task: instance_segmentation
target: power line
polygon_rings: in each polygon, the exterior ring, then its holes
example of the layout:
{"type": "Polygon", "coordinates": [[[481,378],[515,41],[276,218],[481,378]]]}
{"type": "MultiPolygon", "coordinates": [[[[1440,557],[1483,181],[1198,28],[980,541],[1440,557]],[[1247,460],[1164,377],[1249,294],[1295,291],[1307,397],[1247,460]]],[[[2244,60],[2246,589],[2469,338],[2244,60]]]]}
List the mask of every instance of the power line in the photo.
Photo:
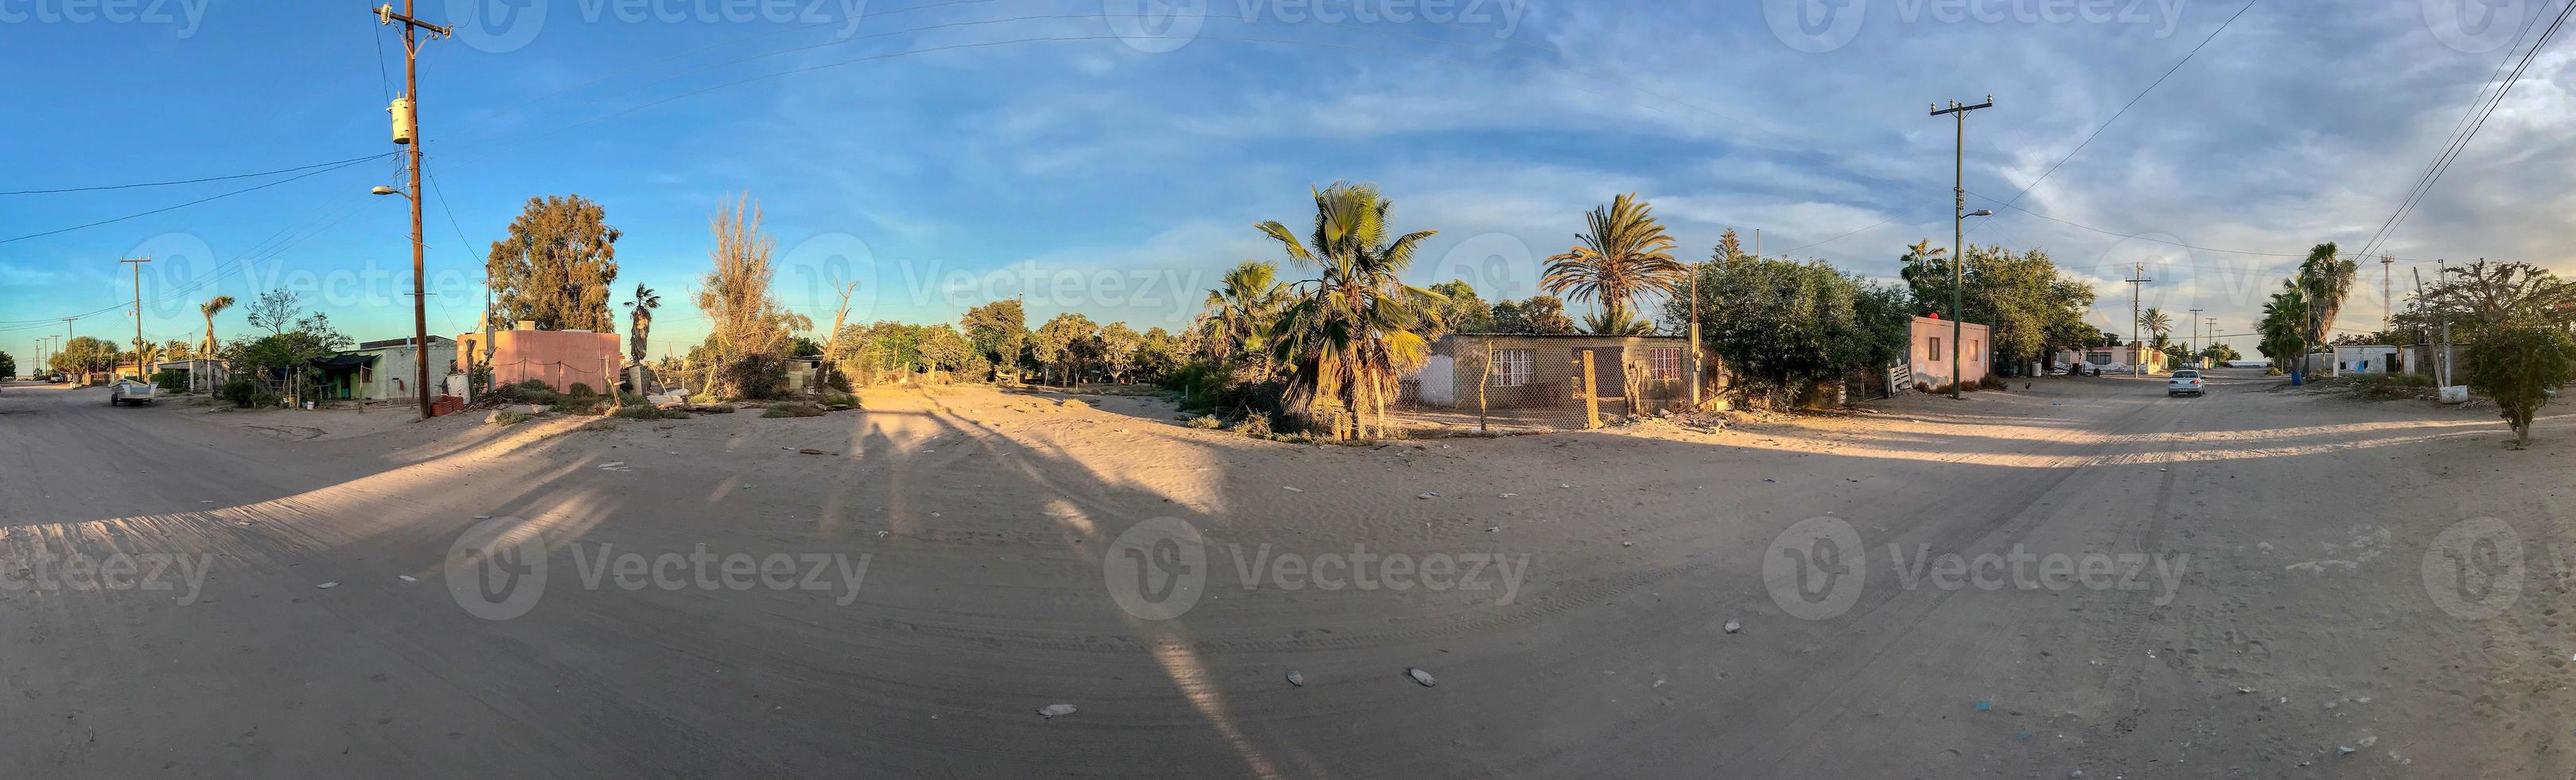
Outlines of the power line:
{"type": "Polygon", "coordinates": [[[12,191],[0,192],[0,195],[23,195],[83,192],[181,185],[264,176],[353,163],[390,156],[395,152],[377,154],[268,171],[208,177],[184,180],[50,189],[12,191]]]}
{"type": "Polygon", "coordinates": [[[2085,147],[2144,97],[2164,82],[2260,0],[2248,0],[2248,2],[2165,72],[2099,126],[2072,150],[2053,164],[2042,174],[2004,204],[2009,207],[2050,176],[2056,170],[2085,147]]]}
{"type": "Polygon", "coordinates": [[[2502,102],[2527,68],[2576,8],[2576,0],[2571,0],[2541,33],[2511,72],[2498,85],[2491,99],[2484,101],[2485,109],[2481,112],[2474,100],[2469,112],[2477,114],[2477,119],[2435,159],[2390,217],[2357,254],[2367,256],[2393,235],[2394,231],[2429,192],[2502,102]]]}

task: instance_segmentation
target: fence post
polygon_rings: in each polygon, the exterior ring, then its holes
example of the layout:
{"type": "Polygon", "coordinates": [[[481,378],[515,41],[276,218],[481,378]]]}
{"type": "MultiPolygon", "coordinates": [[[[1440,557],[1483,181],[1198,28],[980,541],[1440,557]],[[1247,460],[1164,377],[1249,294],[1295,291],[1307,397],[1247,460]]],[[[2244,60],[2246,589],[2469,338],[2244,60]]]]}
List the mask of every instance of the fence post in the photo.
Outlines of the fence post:
{"type": "Polygon", "coordinates": [[[1581,380],[1585,405],[1586,429],[1597,429],[1603,427],[1600,419],[1594,358],[1594,351],[1587,349],[1582,351],[1582,364],[1583,376],[1581,380]]]}

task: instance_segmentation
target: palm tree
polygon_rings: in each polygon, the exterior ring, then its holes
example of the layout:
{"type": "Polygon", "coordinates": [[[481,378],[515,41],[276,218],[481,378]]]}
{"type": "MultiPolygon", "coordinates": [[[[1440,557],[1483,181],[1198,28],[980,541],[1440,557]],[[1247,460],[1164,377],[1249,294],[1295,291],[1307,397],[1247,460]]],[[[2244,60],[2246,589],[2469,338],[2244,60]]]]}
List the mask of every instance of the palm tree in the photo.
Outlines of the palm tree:
{"type": "Polygon", "coordinates": [[[2170,314],[2157,308],[2147,308],[2141,316],[2139,326],[2147,332],[2151,341],[2159,345],[2169,343],[2169,336],[2173,322],[2170,314]]]}
{"type": "Polygon", "coordinates": [[[658,293],[639,282],[635,291],[634,300],[630,305],[630,333],[631,337],[630,354],[634,362],[640,365],[646,360],[648,335],[652,320],[652,310],[662,305],[658,293]]]}
{"type": "Polygon", "coordinates": [[[1589,233],[1577,234],[1581,243],[1551,258],[1541,280],[1544,289],[1573,299],[1591,301],[1600,308],[1600,317],[1586,320],[1595,325],[1595,332],[1623,332],[1638,322],[1627,315],[1635,298],[1648,292],[1669,293],[1689,272],[1670,255],[1675,241],[1651,215],[1651,206],[1632,194],[1617,195],[1611,205],[1596,208],[1585,217],[1589,233]]]}
{"type": "Polygon", "coordinates": [[[2296,281],[2308,303],[2307,322],[2300,323],[2307,344],[2313,346],[2326,344],[2329,340],[2326,336],[2353,287],[2357,273],[2357,265],[2354,261],[2337,259],[2337,245],[2329,242],[2314,246],[2298,270],[2296,281]]]}
{"type": "Polygon", "coordinates": [[[1257,356],[1266,348],[1270,327],[1274,324],[1286,290],[1276,277],[1277,265],[1266,262],[1246,260],[1222,277],[1220,286],[1208,293],[1204,304],[1210,313],[1206,321],[1207,348],[1218,363],[1223,364],[1236,355],[1257,356]]]}
{"type": "Polygon", "coordinates": [[[1437,231],[1417,231],[1387,241],[1390,203],[1372,185],[1339,183],[1312,193],[1317,211],[1311,236],[1304,244],[1280,222],[1267,221],[1256,227],[1280,245],[1298,266],[1316,268],[1317,278],[1296,283],[1299,292],[1271,328],[1273,357],[1291,371],[1284,403],[1289,412],[1321,425],[1333,439],[1361,438],[1387,429],[1386,411],[1395,398],[1399,373],[1425,361],[1429,348],[1414,329],[1427,323],[1428,311],[1445,297],[1399,281],[1419,243],[1437,231]]]}
{"type": "Polygon", "coordinates": [[[202,354],[212,355],[218,348],[214,330],[214,319],[217,314],[233,306],[236,301],[231,295],[218,295],[199,306],[206,323],[205,335],[199,350],[202,354]]]}

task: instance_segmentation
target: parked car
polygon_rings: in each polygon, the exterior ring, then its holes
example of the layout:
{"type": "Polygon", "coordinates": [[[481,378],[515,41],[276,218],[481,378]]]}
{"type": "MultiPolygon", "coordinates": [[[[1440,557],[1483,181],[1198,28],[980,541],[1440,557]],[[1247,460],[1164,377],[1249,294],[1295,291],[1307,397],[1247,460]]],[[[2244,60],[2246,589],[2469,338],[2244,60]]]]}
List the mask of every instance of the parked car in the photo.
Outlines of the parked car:
{"type": "Polygon", "coordinates": [[[109,400],[112,406],[133,403],[149,403],[155,401],[154,389],[151,384],[130,378],[123,378],[111,385],[109,400]]]}
{"type": "Polygon", "coordinates": [[[2168,381],[2167,389],[2169,397],[2185,395],[2200,396],[2205,394],[2204,380],[2199,371],[2190,369],[2174,371],[2168,381]]]}

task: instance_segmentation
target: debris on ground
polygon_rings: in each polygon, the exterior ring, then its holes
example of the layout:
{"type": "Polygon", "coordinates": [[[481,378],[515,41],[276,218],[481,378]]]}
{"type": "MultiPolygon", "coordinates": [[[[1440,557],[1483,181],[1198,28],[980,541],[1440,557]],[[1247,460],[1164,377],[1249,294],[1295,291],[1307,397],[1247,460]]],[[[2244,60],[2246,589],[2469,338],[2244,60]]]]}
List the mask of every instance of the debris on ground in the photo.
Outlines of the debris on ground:
{"type": "Polygon", "coordinates": [[[1292,686],[1303,687],[1305,683],[1303,676],[1299,671],[1291,670],[1285,674],[1285,678],[1292,686]]]}
{"type": "Polygon", "coordinates": [[[1068,703],[1056,703],[1041,707],[1037,711],[1042,717],[1049,718],[1073,714],[1077,711],[1075,706],[1068,703]]]}
{"type": "Polygon", "coordinates": [[[1418,668],[1408,668],[1406,672],[1407,676],[1424,687],[1431,687],[1436,685],[1436,681],[1431,674],[1418,668]]]}
{"type": "Polygon", "coordinates": [[[1724,632],[1728,634],[1734,634],[1739,632],[1742,627],[1738,621],[1730,620],[1722,626],[1724,632]]]}
{"type": "Polygon", "coordinates": [[[335,587],[338,583],[336,582],[326,582],[315,585],[316,589],[327,589],[335,587]]]}

